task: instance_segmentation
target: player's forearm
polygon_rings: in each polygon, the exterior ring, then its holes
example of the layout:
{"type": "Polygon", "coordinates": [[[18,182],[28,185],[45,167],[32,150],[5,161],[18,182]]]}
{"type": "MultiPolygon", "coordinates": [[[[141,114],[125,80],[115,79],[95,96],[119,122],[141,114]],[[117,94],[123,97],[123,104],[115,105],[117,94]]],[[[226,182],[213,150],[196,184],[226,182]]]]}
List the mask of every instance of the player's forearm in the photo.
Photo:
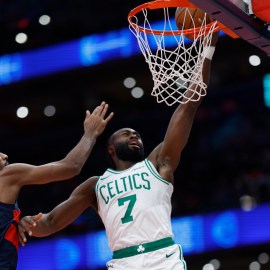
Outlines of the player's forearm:
{"type": "MultiPolygon", "coordinates": [[[[210,41],[210,46],[205,46],[204,49],[203,53],[204,59],[202,71],[202,79],[204,84],[208,87],[210,79],[211,65],[212,59],[215,52],[215,47],[218,40],[218,32],[214,32],[212,36],[211,43],[210,41]]],[[[199,105],[202,99],[202,98],[198,93],[197,95],[197,90],[196,88],[200,86],[196,84],[191,84],[186,95],[188,97],[192,97],[193,100],[197,100],[194,105],[195,107],[199,105]]],[[[195,71],[194,71],[196,74],[196,67],[195,65],[195,71]]]]}
{"type": "Polygon", "coordinates": [[[181,153],[181,152],[187,143],[193,123],[194,118],[199,104],[194,104],[197,102],[189,102],[189,104],[185,104],[179,105],[179,106],[174,113],[169,124],[165,139],[168,141],[168,145],[170,141],[171,142],[172,152],[176,152],[181,153]]]}
{"type": "Polygon", "coordinates": [[[53,234],[59,231],[69,225],[73,220],[74,219],[69,220],[68,216],[70,216],[68,214],[59,216],[59,217],[54,216],[49,213],[50,214],[43,214],[42,218],[36,223],[36,226],[31,228],[32,234],[31,236],[38,237],[45,237],[53,234]]]}
{"type": "Polygon", "coordinates": [[[78,174],[81,170],[83,166],[90,154],[96,142],[98,135],[102,134],[107,124],[111,119],[113,117],[113,113],[110,113],[108,117],[104,118],[107,112],[108,106],[109,105],[102,101],[101,105],[96,107],[92,114],[88,111],[86,111],[86,117],[84,123],[84,134],[80,141],[76,146],[62,161],[70,167],[69,171],[72,174],[78,174]]]}
{"type": "Polygon", "coordinates": [[[75,175],[79,174],[82,168],[89,156],[96,142],[97,138],[98,137],[94,134],[91,136],[87,135],[89,136],[84,135],[81,139],[79,143],[74,147],[62,161],[62,163],[66,163],[64,164],[69,168],[67,172],[71,174],[71,177],[75,175]]]}
{"type": "Polygon", "coordinates": [[[31,227],[31,236],[38,237],[43,237],[48,236],[56,232],[57,231],[50,219],[48,214],[43,214],[41,219],[37,222],[35,227],[31,227]]]}
{"type": "MultiPolygon", "coordinates": [[[[69,199],[63,202],[57,206],[50,212],[46,214],[43,214],[42,218],[37,222],[37,226],[33,228],[33,236],[40,237],[47,236],[59,231],[66,227],[70,224],[75,221],[78,216],[87,208],[91,205],[89,203],[90,199],[89,196],[80,196],[79,192],[84,192],[82,187],[89,187],[82,184],[73,192],[69,199]]],[[[88,188],[86,191],[88,195],[88,188]]]]}

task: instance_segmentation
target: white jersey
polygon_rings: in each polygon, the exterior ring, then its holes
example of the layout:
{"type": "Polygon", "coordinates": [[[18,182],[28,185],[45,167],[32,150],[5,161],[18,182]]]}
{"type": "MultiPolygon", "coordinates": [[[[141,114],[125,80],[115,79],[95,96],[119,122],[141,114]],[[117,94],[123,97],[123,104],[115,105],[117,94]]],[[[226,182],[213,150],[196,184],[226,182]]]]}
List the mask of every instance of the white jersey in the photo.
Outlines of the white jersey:
{"type": "Polygon", "coordinates": [[[164,238],[173,236],[171,225],[171,198],[173,191],[173,185],[161,177],[151,162],[147,158],[143,161],[138,163],[126,170],[122,171],[116,171],[108,168],[105,173],[98,179],[96,186],[96,190],[98,205],[98,212],[105,226],[110,248],[113,251],[140,244],[155,241],[164,238]]]}

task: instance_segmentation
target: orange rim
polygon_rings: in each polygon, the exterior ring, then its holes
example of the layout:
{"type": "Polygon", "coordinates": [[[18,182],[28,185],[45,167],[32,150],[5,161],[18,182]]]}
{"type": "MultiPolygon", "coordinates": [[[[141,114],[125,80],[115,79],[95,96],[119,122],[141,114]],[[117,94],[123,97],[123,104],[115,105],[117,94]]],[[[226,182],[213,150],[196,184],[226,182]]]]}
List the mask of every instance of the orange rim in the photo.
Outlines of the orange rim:
{"type": "MultiPolygon", "coordinates": [[[[187,0],[157,0],[149,2],[148,2],[138,6],[130,11],[128,15],[128,21],[130,25],[134,28],[138,29],[140,32],[144,32],[148,34],[165,35],[179,35],[183,34],[186,35],[193,34],[197,34],[199,33],[201,28],[199,27],[193,29],[177,30],[161,30],[151,29],[144,27],[140,26],[133,21],[132,20],[136,15],[144,9],[148,9],[152,10],[164,8],[175,7],[175,8],[180,7],[186,7],[197,8],[197,6],[191,3],[187,0]]],[[[214,30],[214,32],[221,30],[230,35],[231,37],[236,38],[238,37],[234,32],[222,24],[218,22],[217,21],[217,26],[214,30]]],[[[213,21],[205,26],[206,30],[207,34],[215,22],[216,21],[213,21]]]]}

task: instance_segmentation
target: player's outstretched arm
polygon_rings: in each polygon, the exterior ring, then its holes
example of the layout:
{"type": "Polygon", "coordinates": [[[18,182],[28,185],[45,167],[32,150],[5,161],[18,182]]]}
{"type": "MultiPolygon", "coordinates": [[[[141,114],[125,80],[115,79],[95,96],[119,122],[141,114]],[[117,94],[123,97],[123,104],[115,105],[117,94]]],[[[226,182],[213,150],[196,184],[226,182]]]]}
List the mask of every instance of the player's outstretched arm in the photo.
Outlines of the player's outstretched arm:
{"type": "MultiPolygon", "coordinates": [[[[171,118],[165,135],[164,140],[148,157],[156,167],[161,176],[168,180],[168,181],[173,182],[173,174],[179,163],[182,151],[186,145],[188,141],[190,134],[194,118],[197,110],[201,102],[202,98],[198,98],[198,101],[190,101],[184,104],[180,104],[176,109],[173,114],[171,118]]],[[[204,62],[203,71],[203,78],[204,82],[208,85],[209,80],[210,76],[211,60],[214,52],[214,47],[217,41],[218,37],[218,33],[214,33],[213,39],[209,50],[206,55],[207,57],[204,62]]],[[[189,86],[190,95],[194,95],[193,89],[194,85],[189,86]]]]}
{"type": "Polygon", "coordinates": [[[35,166],[26,164],[11,164],[6,166],[4,176],[9,177],[9,182],[14,182],[14,184],[21,186],[31,184],[42,184],[71,178],[79,174],[82,168],[90,154],[95,144],[98,137],[102,133],[113,116],[113,112],[106,116],[108,109],[108,104],[103,102],[98,106],[97,106],[91,114],[90,111],[86,111],[86,116],[84,122],[84,133],[78,144],[61,160],[43,165],[39,166],[35,166]]]}
{"type": "Polygon", "coordinates": [[[33,216],[26,216],[21,219],[18,226],[19,236],[19,242],[24,246],[27,241],[27,235],[37,237],[44,237],[52,234],[64,228],[73,222],[83,211],[89,207],[96,209],[95,184],[98,178],[99,177],[92,177],[84,182],[74,190],[68,199],[57,206],[50,212],[46,214],[40,214],[33,216]]]}

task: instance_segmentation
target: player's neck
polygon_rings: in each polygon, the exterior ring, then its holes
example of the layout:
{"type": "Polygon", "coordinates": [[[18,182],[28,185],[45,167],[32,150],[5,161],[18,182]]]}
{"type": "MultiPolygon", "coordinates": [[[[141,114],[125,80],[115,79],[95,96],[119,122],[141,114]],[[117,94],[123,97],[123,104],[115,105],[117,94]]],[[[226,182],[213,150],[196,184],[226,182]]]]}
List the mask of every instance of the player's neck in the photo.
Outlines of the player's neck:
{"type": "Polygon", "coordinates": [[[121,171],[128,169],[133,166],[133,165],[137,163],[138,162],[134,162],[128,161],[118,160],[116,164],[116,170],[121,171]]]}

